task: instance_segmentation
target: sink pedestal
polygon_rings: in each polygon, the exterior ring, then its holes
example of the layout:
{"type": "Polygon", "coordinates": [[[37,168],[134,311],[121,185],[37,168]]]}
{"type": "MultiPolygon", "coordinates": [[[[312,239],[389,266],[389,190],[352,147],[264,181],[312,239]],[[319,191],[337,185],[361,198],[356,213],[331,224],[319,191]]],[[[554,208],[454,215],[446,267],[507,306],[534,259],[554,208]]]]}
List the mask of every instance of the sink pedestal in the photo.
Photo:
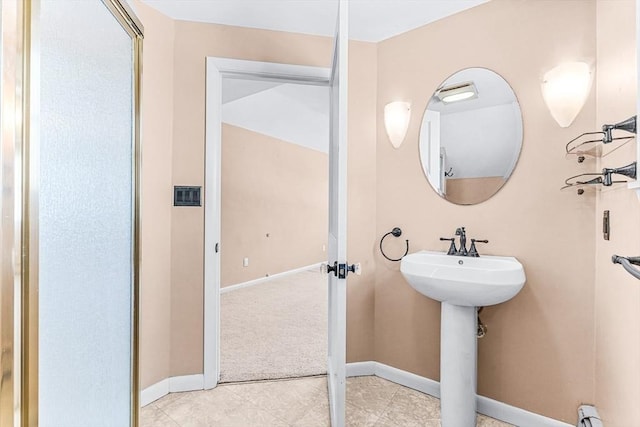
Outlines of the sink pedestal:
{"type": "Polygon", "coordinates": [[[476,392],[477,370],[477,308],[472,306],[459,306],[442,301],[441,308],[441,364],[440,379],[441,401],[441,419],[442,427],[476,427],[476,392]]]}
{"type": "Polygon", "coordinates": [[[516,258],[497,256],[467,257],[453,256],[438,252],[420,251],[403,257],[401,263],[401,272],[410,285],[421,294],[441,302],[441,373],[440,378],[441,400],[441,427],[476,427],[477,336],[477,307],[494,305],[507,301],[515,296],[523,287],[526,279],[522,265],[516,258]]]}

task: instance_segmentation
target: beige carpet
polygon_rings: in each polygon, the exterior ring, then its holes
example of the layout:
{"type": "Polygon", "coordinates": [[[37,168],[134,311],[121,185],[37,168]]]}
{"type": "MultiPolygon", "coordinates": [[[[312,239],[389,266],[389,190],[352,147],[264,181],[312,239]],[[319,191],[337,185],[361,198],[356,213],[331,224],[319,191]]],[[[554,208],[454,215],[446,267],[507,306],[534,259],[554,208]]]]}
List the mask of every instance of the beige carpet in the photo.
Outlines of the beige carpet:
{"type": "Polygon", "coordinates": [[[220,334],[221,362],[221,382],[228,382],[297,377],[322,374],[326,374],[327,342],[327,278],[322,276],[318,271],[305,271],[280,278],[275,278],[267,282],[221,294],[221,327],[220,334]]]}

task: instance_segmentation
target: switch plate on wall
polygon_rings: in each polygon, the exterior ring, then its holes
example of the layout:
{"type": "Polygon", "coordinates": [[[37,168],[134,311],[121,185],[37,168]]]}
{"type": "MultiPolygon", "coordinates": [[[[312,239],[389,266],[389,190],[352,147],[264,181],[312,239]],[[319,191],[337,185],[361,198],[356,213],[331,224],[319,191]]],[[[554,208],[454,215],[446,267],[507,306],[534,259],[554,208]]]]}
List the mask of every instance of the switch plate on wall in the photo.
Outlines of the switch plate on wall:
{"type": "Polygon", "coordinates": [[[246,256],[243,260],[243,267],[248,267],[249,265],[249,258],[247,257],[246,256]]]}
{"type": "Polygon", "coordinates": [[[174,206],[190,206],[201,207],[201,186],[174,186],[174,206]]]}

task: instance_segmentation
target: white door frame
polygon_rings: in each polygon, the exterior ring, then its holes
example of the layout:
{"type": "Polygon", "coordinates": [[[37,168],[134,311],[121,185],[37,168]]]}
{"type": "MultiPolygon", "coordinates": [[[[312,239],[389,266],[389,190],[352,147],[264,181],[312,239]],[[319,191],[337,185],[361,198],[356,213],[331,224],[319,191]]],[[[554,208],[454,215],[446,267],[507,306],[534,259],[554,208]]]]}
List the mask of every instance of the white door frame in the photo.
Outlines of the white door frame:
{"type": "Polygon", "coordinates": [[[221,179],[221,150],[222,138],[221,134],[222,112],[222,78],[228,78],[269,81],[310,85],[329,86],[331,69],[327,68],[263,62],[214,57],[207,57],[206,62],[205,178],[204,211],[205,228],[204,251],[204,352],[203,358],[204,382],[204,389],[210,389],[217,386],[220,376],[220,253],[215,247],[220,247],[221,179]]]}

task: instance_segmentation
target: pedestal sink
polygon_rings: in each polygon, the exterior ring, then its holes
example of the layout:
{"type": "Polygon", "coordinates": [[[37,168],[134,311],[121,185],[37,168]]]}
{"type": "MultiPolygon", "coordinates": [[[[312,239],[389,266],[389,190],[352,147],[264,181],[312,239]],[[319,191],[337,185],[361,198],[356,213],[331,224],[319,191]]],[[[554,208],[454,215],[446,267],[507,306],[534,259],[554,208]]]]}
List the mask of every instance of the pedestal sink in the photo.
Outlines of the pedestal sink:
{"type": "Polygon", "coordinates": [[[442,302],[441,313],[441,413],[442,427],[472,427],[476,425],[477,339],[477,307],[492,305],[504,302],[514,297],[522,288],[526,280],[523,266],[515,257],[483,256],[477,258],[447,255],[440,252],[421,251],[407,255],[401,260],[401,272],[410,285],[417,291],[426,296],[442,302]]]}

